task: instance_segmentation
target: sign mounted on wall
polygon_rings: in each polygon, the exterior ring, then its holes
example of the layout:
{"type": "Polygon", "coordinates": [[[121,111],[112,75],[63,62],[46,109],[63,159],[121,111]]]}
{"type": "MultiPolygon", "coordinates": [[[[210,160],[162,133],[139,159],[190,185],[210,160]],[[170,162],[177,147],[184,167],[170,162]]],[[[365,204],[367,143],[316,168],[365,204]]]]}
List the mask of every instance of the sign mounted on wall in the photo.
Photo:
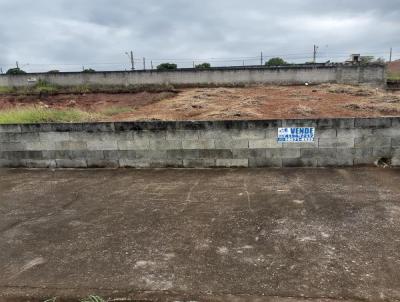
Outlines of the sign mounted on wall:
{"type": "Polygon", "coordinates": [[[279,128],[278,131],[278,142],[291,142],[295,143],[300,142],[314,142],[315,138],[315,128],[309,127],[300,127],[298,128],[279,128]]]}

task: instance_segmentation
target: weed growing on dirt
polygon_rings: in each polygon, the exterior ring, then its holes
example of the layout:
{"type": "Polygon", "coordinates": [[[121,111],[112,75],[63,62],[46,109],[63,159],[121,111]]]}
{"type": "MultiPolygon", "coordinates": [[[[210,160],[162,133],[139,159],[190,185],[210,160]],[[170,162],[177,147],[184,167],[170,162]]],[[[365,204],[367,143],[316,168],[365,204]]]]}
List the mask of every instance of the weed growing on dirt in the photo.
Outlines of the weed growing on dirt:
{"type": "Polygon", "coordinates": [[[63,109],[63,110],[38,107],[27,107],[23,108],[17,108],[0,111],[0,124],[21,123],[27,123],[66,122],[70,122],[91,121],[95,119],[94,115],[80,110],[74,109],[63,109]]]}
{"type": "Polygon", "coordinates": [[[104,299],[98,296],[92,295],[91,295],[86,298],[80,301],[81,302],[107,302],[104,299]]]}
{"type": "Polygon", "coordinates": [[[111,117],[120,114],[133,112],[134,110],[134,108],[128,107],[122,107],[115,106],[107,108],[106,108],[100,111],[100,114],[107,117],[111,117]]]}
{"type": "Polygon", "coordinates": [[[8,87],[0,86],[0,94],[9,94],[15,92],[16,89],[13,87],[8,87]]]}

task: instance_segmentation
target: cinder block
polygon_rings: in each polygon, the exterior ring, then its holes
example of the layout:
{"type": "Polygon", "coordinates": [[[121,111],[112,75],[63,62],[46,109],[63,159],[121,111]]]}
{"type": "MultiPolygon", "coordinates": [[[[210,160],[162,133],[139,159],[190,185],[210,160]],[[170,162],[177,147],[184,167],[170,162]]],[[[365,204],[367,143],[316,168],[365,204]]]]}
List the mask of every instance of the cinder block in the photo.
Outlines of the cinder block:
{"type": "Polygon", "coordinates": [[[318,140],[314,141],[316,142],[308,142],[290,143],[283,143],[283,148],[292,149],[312,148],[318,148],[318,140]]]}
{"type": "Polygon", "coordinates": [[[119,162],[118,160],[104,159],[100,160],[96,159],[91,159],[90,157],[87,161],[87,167],[90,168],[118,168],[119,166],[119,162]]]}
{"type": "Polygon", "coordinates": [[[300,149],[286,149],[282,148],[284,149],[266,149],[266,158],[295,158],[300,157],[300,149]]]}
{"type": "Polygon", "coordinates": [[[354,164],[355,166],[360,165],[366,165],[370,166],[375,165],[375,162],[379,159],[376,157],[365,157],[361,158],[355,158],[354,160],[354,164]]]}
{"type": "Polygon", "coordinates": [[[150,139],[150,149],[153,150],[167,150],[182,149],[182,141],[180,140],[154,140],[150,139]]]}
{"type": "Polygon", "coordinates": [[[317,138],[330,139],[335,139],[337,135],[337,130],[335,129],[316,129],[315,133],[315,137],[317,138]]]}
{"type": "MultiPolygon", "coordinates": [[[[135,151],[134,151],[136,159],[141,159],[145,160],[147,159],[151,160],[154,159],[167,159],[167,151],[169,150],[137,150],[135,151]]],[[[123,152],[125,151],[120,151],[123,152]]],[[[127,151],[130,152],[132,151],[127,151]]]]}
{"type": "MultiPolygon", "coordinates": [[[[267,156],[267,149],[234,149],[233,148],[232,153],[233,158],[257,158],[266,158],[267,156]]],[[[277,150],[279,149],[275,149],[273,150],[277,150]]],[[[220,156],[221,158],[224,156],[220,156]]]]}
{"type": "Polygon", "coordinates": [[[85,168],[87,167],[87,163],[85,159],[56,159],[56,164],[57,168],[85,168]]]}
{"type": "Polygon", "coordinates": [[[25,145],[25,150],[34,151],[51,150],[62,149],[60,148],[56,148],[56,146],[55,142],[51,141],[38,141],[32,142],[26,142],[25,145]]]}
{"type": "Polygon", "coordinates": [[[382,136],[396,138],[400,138],[400,128],[392,127],[390,128],[372,129],[373,135],[376,136],[382,136]]]}
{"type": "Polygon", "coordinates": [[[282,167],[282,159],[280,158],[249,158],[249,167],[257,168],[258,167],[275,167],[277,168],[282,167]]]}
{"type": "Polygon", "coordinates": [[[151,162],[138,159],[120,159],[119,162],[119,166],[122,168],[148,168],[150,167],[150,163],[151,162]]]}
{"type": "Polygon", "coordinates": [[[7,133],[1,133],[0,131],[0,143],[8,142],[10,141],[9,136],[9,134],[7,133]]]}
{"type": "Polygon", "coordinates": [[[373,149],[368,147],[364,148],[355,148],[341,149],[337,149],[337,157],[349,157],[353,158],[358,157],[371,157],[372,155],[373,149]]]}
{"type": "Polygon", "coordinates": [[[226,168],[233,167],[248,167],[249,165],[249,160],[247,159],[216,159],[216,167],[228,167],[226,168]]]}
{"type": "Polygon", "coordinates": [[[56,163],[55,160],[39,160],[23,159],[22,162],[23,166],[29,168],[54,168],[56,167],[56,163]]]}
{"type": "MultiPolygon", "coordinates": [[[[134,133],[133,131],[133,136],[134,140],[139,139],[147,139],[151,141],[158,140],[165,140],[166,138],[166,131],[135,131],[134,133]]],[[[173,141],[175,140],[170,140],[173,141]]]]}
{"type": "Polygon", "coordinates": [[[179,150],[167,150],[166,153],[167,156],[166,157],[170,159],[198,159],[199,157],[199,150],[194,149],[192,150],[188,150],[183,149],[179,150]]]}
{"type": "Polygon", "coordinates": [[[264,149],[271,148],[282,148],[283,146],[283,144],[282,143],[278,143],[277,139],[266,139],[262,140],[249,140],[249,148],[252,149],[259,149],[266,148],[264,149]]]}
{"type": "Polygon", "coordinates": [[[26,146],[25,143],[13,142],[8,142],[6,143],[0,143],[0,152],[3,151],[22,151],[26,150],[26,146]]]}
{"type": "Polygon", "coordinates": [[[378,147],[391,147],[391,138],[387,137],[379,137],[375,136],[377,137],[373,137],[357,138],[355,140],[355,147],[358,148],[371,147],[369,148],[378,147]]]}
{"type": "Polygon", "coordinates": [[[150,163],[150,167],[153,168],[182,168],[183,166],[183,160],[179,159],[163,159],[161,160],[151,160],[150,163]]]}
{"type": "Polygon", "coordinates": [[[14,124],[2,124],[4,125],[0,125],[0,133],[17,133],[21,132],[21,128],[20,125],[14,124]]]}
{"type": "Polygon", "coordinates": [[[109,141],[93,140],[89,140],[91,141],[87,141],[87,146],[88,150],[118,150],[118,148],[117,141],[109,141]]]}
{"type": "MultiPolygon", "coordinates": [[[[105,150],[103,151],[89,151],[92,152],[102,152],[103,154],[104,159],[111,160],[118,160],[120,157],[120,152],[124,152],[125,151],[111,150],[105,150]]],[[[133,151],[126,151],[129,152],[135,152],[133,151]]],[[[90,157],[92,157],[91,155],[90,157]]]]}
{"type": "Polygon", "coordinates": [[[287,159],[282,159],[282,166],[285,167],[317,167],[318,164],[317,159],[309,158],[285,158],[287,159]]]}
{"type": "Polygon", "coordinates": [[[396,128],[400,128],[400,117],[393,117],[392,119],[391,117],[392,123],[392,127],[396,128]]]}
{"type": "MultiPolygon", "coordinates": [[[[215,144],[214,140],[210,139],[208,140],[186,140],[182,141],[182,148],[185,149],[215,149],[215,144]]],[[[168,148],[171,149],[173,148],[168,148]]]]}
{"type": "Polygon", "coordinates": [[[201,140],[215,139],[216,140],[232,140],[231,132],[228,130],[204,130],[198,132],[199,138],[201,140]]]}
{"type": "Polygon", "coordinates": [[[320,167],[336,167],[353,166],[353,158],[345,158],[327,157],[321,157],[317,159],[317,165],[320,167]]]}
{"type": "Polygon", "coordinates": [[[10,160],[8,159],[1,159],[0,157],[0,167],[5,168],[13,168],[24,167],[24,163],[23,160],[19,159],[10,160]]]}
{"type": "Polygon", "coordinates": [[[66,141],[70,140],[70,133],[68,132],[41,132],[40,134],[39,132],[40,141],[48,141],[55,142],[62,141],[66,141]]]}
{"type": "Polygon", "coordinates": [[[91,141],[96,140],[101,141],[101,135],[98,133],[79,132],[70,132],[69,135],[69,140],[74,141],[91,141]]]}
{"type": "Polygon", "coordinates": [[[8,141],[11,142],[26,142],[39,141],[39,134],[37,133],[8,133],[8,141]]]}
{"type": "Polygon", "coordinates": [[[392,138],[391,143],[392,147],[396,148],[400,147],[400,138],[392,138]]]}
{"type": "Polygon", "coordinates": [[[355,123],[354,122],[354,118],[338,118],[336,119],[318,119],[317,122],[317,129],[341,129],[354,128],[355,123]]]}
{"type": "Polygon", "coordinates": [[[125,141],[119,141],[117,142],[119,151],[120,150],[146,150],[150,149],[150,141],[146,138],[136,138],[135,140],[129,141],[123,140],[125,141]]]}
{"type": "Polygon", "coordinates": [[[318,143],[319,148],[353,148],[354,146],[354,138],[331,138],[333,139],[325,138],[320,138],[319,141],[319,145],[318,143]]]}
{"type": "Polygon", "coordinates": [[[222,149],[200,149],[199,148],[198,153],[199,158],[215,158],[213,159],[220,158],[225,158],[229,159],[233,158],[233,152],[232,150],[222,149]]]}
{"type": "Polygon", "coordinates": [[[337,131],[337,135],[338,139],[345,139],[354,138],[352,139],[364,137],[373,136],[373,130],[375,129],[368,128],[370,129],[355,128],[353,129],[338,129],[337,131]]]}
{"type": "Polygon", "coordinates": [[[183,166],[186,168],[210,168],[215,166],[216,164],[214,159],[184,159],[183,162],[183,166]]]}
{"type": "Polygon", "coordinates": [[[261,140],[266,138],[266,131],[262,129],[250,129],[238,130],[236,129],[231,131],[231,135],[232,139],[237,140],[261,140]]]}
{"type": "Polygon", "coordinates": [[[395,149],[387,147],[374,147],[373,149],[372,156],[374,157],[391,158],[393,155],[395,151],[395,149]]]}
{"type": "MultiPolygon", "coordinates": [[[[70,141],[58,141],[54,143],[54,145],[55,149],[60,150],[83,150],[87,149],[87,143],[83,141],[72,141],[68,140],[70,141]]],[[[50,150],[52,149],[47,149],[50,150]]]]}
{"type": "Polygon", "coordinates": [[[247,140],[241,140],[237,139],[239,140],[215,140],[215,148],[218,149],[241,149],[248,148],[249,146],[249,141],[247,140]]]}
{"type": "Polygon", "coordinates": [[[358,128],[386,128],[391,127],[392,122],[391,118],[356,118],[355,121],[355,127],[358,128]]]}
{"type": "Polygon", "coordinates": [[[8,159],[12,160],[17,159],[43,159],[43,156],[42,151],[6,151],[4,152],[0,152],[0,158],[8,159]]]}
{"type": "Polygon", "coordinates": [[[45,159],[72,159],[70,160],[77,159],[85,159],[89,158],[96,159],[103,159],[104,157],[103,151],[98,151],[78,150],[55,150],[51,151],[44,151],[42,152],[44,160],[45,159]]]}
{"type": "Polygon", "coordinates": [[[337,154],[337,149],[335,148],[320,148],[322,149],[316,148],[313,148],[309,149],[301,149],[301,158],[313,159],[324,158],[336,158],[337,154]]]}
{"type": "Polygon", "coordinates": [[[290,120],[283,120],[282,123],[282,127],[317,127],[317,120],[309,119],[292,119],[290,120]]]}
{"type": "Polygon", "coordinates": [[[177,130],[179,131],[167,131],[166,134],[166,139],[169,140],[198,140],[199,138],[199,131],[195,130],[187,130],[181,131],[177,130]]]}

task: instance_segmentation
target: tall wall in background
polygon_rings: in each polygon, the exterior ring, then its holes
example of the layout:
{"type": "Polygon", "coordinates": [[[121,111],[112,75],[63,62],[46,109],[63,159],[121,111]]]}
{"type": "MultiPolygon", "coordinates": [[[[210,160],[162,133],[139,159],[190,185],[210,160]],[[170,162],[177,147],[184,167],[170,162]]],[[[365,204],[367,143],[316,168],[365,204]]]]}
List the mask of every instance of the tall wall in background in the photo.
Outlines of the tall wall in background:
{"type": "Polygon", "coordinates": [[[181,69],[173,71],[155,71],[157,70],[141,71],[104,72],[88,73],[58,73],[54,74],[44,73],[29,74],[16,76],[6,75],[0,75],[0,86],[21,86],[32,85],[40,79],[45,81],[63,86],[88,84],[89,85],[140,85],[163,84],[190,85],[200,84],[205,85],[210,84],[215,85],[222,84],[254,84],[258,83],[265,84],[303,84],[307,82],[314,84],[327,83],[338,83],[353,84],[368,83],[378,85],[384,85],[386,77],[385,67],[380,65],[354,66],[335,65],[331,66],[289,66],[270,68],[214,68],[206,70],[186,69],[181,69]]]}
{"type": "Polygon", "coordinates": [[[44,168],[48,167],[71,168],[132,167],[136,168],[157,167],[314,167],[372,165],[380,159],[400,167],[400,117],[392,118],[369,118],[282,120],[236,121],[160,122],[126,122],[102,123],[0,125],[0,167],[25,167],[44,168]],[[315,141],[306,143],[280,143],[277,139],[279,127],[315,127],[315,141]]]}

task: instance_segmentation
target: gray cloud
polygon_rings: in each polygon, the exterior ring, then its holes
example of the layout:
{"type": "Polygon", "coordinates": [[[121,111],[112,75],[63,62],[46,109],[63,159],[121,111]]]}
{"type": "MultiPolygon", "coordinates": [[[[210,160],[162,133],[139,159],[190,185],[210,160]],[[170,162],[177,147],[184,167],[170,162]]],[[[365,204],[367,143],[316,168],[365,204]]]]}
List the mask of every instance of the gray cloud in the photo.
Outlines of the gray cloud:
{"type": "Polygon", "coordinates": [[[393,45],[396,56],[400,57],[400,6],[397,0],[370,1],[346,0],[319,1],[315,0],[254,0],[250,1],[234,0],[148,0],[144,1],[130,0],[35,0],[0,0],[0,63],[4,70],[17,60],[23,64],[31,63],[24,69],[41,71],[56,68],[63,70],[77,70],[82,65],[100,70],[129,68],[128,59],[124,53],[132,48],[139,63],[142,57],[153,59],[155,64],[159,63],[158,59],[176,59],[180,66],[189,66],[193,58],[206,59],[214,64],[241,64],[241,57],[256,57],[245,61],[250,64],[258,62],[256,58],[262,50],[266,56],[280,55],[291,61],[310,60],[313,43],[320,46],[320,60],[342,60],[353,51],[387,57],[389,49],[393,45]],[[230,58],[219,62],[208,58],[230,58]],[[98,63],[116,63],[102,65],[98,63]]]}

